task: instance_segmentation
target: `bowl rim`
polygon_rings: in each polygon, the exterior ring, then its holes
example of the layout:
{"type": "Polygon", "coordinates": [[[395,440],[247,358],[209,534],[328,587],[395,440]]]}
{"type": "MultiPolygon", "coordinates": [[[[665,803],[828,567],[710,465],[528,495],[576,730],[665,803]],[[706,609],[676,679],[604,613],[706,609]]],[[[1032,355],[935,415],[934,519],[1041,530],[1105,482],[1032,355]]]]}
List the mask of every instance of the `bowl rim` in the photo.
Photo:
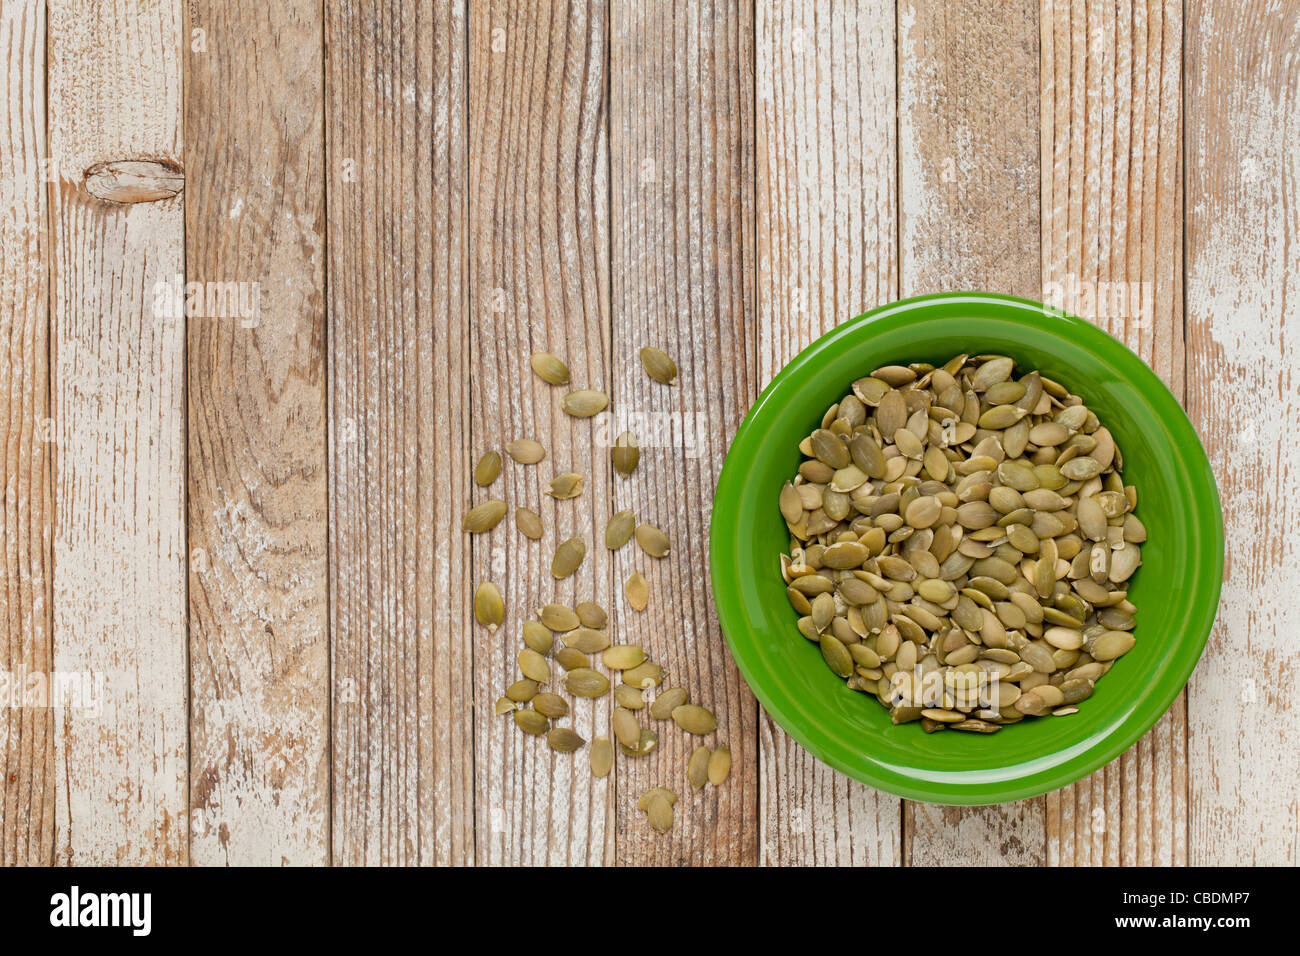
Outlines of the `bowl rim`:
{"type": "Polygon", "coordinates": [[[1224,533],[1221,501],[1214,475],[1200,437],[1179,401],[1144,360],[1106,330],[1052,306],[1022,297],[979,291],[963,291],[915,296],[881,305],[832,328],[808,345],[778,371],[750,408],[730,444],[715,489],[709,536],[709,568],[714,602],[723,634],[740,674],[765,711],[812,756],[849,777],[902,798],[944,805],[986,805],[1021,800],[1045,794],[1079,780],[1120,756],[1161,719],[1185,687],[1202,656],[1219,609],[1224,565],[1224,533]],[[1189,652],[1158,691],[1140,698],[1115,732],[1093,742],[1070,761],[1014,778],[965,784],[943,783],[908,776],[905,768],[889,777],[869,766],[851,765],[818,745],[786,711],[785,705],[754,677],[758,651],[736,641],[734,633],[745,628],[738,600],[716,587],[716,582],[734,576],[738,562],[719,518],[728,512],[716,503],[737,501],[743,466],[733,453],[747,445],[773,394],[802,373],[810,362],[865,325],[939,302],[1017,310],[1057,321],[1103,350],[1127,352],[1126,362],[1136,361],[1176,408],[1199,450],[1214,507],[1211,541],[1214,563],[1206,578],[1213,587],[1213,603],[1186,628],[1197,636],[1185,642],[1189,652]]]}

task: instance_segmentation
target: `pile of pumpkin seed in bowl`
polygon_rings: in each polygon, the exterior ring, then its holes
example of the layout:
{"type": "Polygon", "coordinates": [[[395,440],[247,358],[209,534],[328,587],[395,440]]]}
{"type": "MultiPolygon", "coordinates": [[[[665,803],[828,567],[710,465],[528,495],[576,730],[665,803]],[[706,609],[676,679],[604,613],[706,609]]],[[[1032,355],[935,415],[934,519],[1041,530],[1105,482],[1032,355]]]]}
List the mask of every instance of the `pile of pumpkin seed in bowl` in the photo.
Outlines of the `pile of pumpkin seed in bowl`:
{"type": "Polygon", "coordinates": [[[805,459],[780,492],[779,507],[792,538],[780,567],[801,636],[818,645],[827,666],[854,690],[876,697],[897,724],[920,721],[926,732],[953,729],[988,734],[1028,717],[1074,714],[1118,658],[1134,647],[1135,608],[1126,595],[1147,531],[1135,513],[1138,492],[1122,479],[1123,458],[1112,434],[1078,396],[1036,370],[1019,373],[1012,358],[1000,355],[957,356],[939,368],[925,363],[885,366],[856,381],[799,447],[805,459]]]}
{"type": "MultiPolygon", "coordinates": [[[[665,681],[665,670],[638,645],[612,643],[606,609],[593,600],[571,607],[551,602],[523,621],[517,660],[519,675],[495,702],[495,714],[512,716],[518,731],[542,740],[557,754],[574,754],[589,744],[573,727],[561,725],[580,700],[596,702],[612,694],[614,704],[610,721],[614,740],[601,736],[591,741],[588,756],[592,776],[604,778],[614,769],[616,750],[625,760],[647,757],[657,749],[660,735],[652,726],[643,726],[638,714],[644,711],[652,721],[668,722],[695,738],[715,734],[718,722],[710,710],[691,701],[687,689],[678,686],[659,690],[665,681]]],[[[608,518],[603,543],[612,552],[634,540],[645,557],[664,560],[671,552],[669,537],[653,524],[637,522],[634,509],[625,509],[608,518]]],[[[724,744],[712,748],[702,744],[695,747],[685,769],[687,782],[695,792],[724,783],[731,770],[731,752],[724,744]]],[[[506,600],[495,582],[480,582],[474,596],[474,618],[494,637],[507,618],[506,600]]],[[[655,831],[668,832],[673,824],[677,794],[666,787],[651,787],[636,803],[655,831]]],[[[509,512],[506,501],[493,498],[472,506],[463,517],[462,531],[471,534],[489,534],[509,512]]],[[[551,575],[558,581],[578,571],[586,556],[586,542],[577,536],[558,543],[551,559],[551,575]]],[[[609,406],[608,397],[595,389],[569,391],[560,401],[561,409],[574,418],[592,418],[609,406]]],[[[613,469],[624,478],[633,474],[641,457],[634,435],[626,431],[615,439],[610,451],[613,469]]],[[[539,352],[530,358],[531,369],[549,385],[564,386],[570,383],[570,370],[558,356],[539,352]]],[[[641,351],[642,366],[655,382],[672,386],[678,371],[672,359],[659,349],[645,348],[641,351]]],[[[536,466],[546,458],[546,447],[532,438],[518,438],[505,444],[506,456],[520,466],[536,466]]],[[[559,502],[581,498],[586,483],[583,474],[563,471],[550,481],[546,494],[559,502]]],[[[476,486],[488,488],[500,477],[503,461],[499,452],[491,449],[480,457],[472,473],[476,486]]],[[[649,582],[638,569],[629,576],[623,588],[628,605],[637,612],[645,611],[650,600],[649,582]]],[[[531,542],[544,538],[542,517],[531,509],[515,507],[516,529],[531,542]]]]}

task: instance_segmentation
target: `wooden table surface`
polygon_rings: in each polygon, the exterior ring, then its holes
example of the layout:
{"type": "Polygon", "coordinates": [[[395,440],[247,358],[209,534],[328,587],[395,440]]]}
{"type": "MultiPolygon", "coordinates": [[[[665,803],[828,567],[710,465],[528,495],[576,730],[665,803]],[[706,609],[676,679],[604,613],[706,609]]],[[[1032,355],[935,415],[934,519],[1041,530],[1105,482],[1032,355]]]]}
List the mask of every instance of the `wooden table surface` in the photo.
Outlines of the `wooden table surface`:
{"type": "MultiPolygon", "coordinates": [[[[755,2],[496,0],[3,0],[0,34],[9,76],[0,107],[0,530],[0,860],[6,863],[325,864],[1295,864],[1300,854],[1300,753],[1295,746],[1300,502],[1300,6],[1292,0],[897,0],[755,2]],[[1018,804],[960,810],[907,802],[856,784],[813,760],[762,713],[729,659],[711,603],[706,548],[712,489],[732,434],[761,388],[797,350],[833,325],[900,296],[969,287],[1065,301],[1137,350],[1183,401],[1210,454],[1226,509],[1227,567],[1218,621],[1189,689],[1139,745],[1077,785],[1018,804]],[[682,799],[671,834],[653,834],[634,800],[684,764],[688,744],[669,733],[657,754],[601,780],[495,717],[491,703],[514,674],[520,616],[494,637],[472,622],[471,593],[491,577],[514,609],[594,598],[610,607],[617,636],[641,643],[717,715],[736,764],[726,786],[682,799]],[[546,348],[655,432],[632,479],[617,478],[592,423],[567,418],[525,359],[546,348]],[[530,544],[508,522],[474,540],[460,531],[477,455],[526,434],[551,450],[541,468],[508,467],[493,492],[543,514],[547,539],[530,544]],[[666,530],[674,553],[660,563],[598,546],[606,516],[628,506],[666,530]],[[670,398],[639,370],[642,344],[669,349],[682,371],[670,398]],[[571,534],[595,544],[579,574],[556,584],[548,549],[571,534]],[[620,584],[635,565],[649,576],[654,597],[643,615],[628,610],[620,584]],[[553,502],[542,493],[555,471],[589,476],[580,502],[553,502]],[[216,294],[183,308],[182,281],[216,294]]],[[[579,732],[608,733],[605,706],[579,710],[579,732]]]]}

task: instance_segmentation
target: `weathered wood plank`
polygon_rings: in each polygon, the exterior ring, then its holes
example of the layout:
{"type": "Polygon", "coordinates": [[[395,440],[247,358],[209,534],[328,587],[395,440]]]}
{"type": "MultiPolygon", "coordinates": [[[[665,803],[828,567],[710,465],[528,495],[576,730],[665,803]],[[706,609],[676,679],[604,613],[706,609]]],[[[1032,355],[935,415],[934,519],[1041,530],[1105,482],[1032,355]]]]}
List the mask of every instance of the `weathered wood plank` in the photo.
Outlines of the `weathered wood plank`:
{"type": "MultiPolygon", "coordinates": [[[[1044,0],[1042,7],[1042,257],[1044,299],[1107,329],[1146,360],[1178,396],[1183,393],[1181,104],[1182,14],[1180,1],[1140,0],[1105,7],[1069,0],[1044,0]]],[[[1187,860],[1186,704],[1181,697],[1157,726],[1123,756],[1081,782],[1046,796],[1048,863],[1069,865],[1181,865],[1187,860]]]]}
{"type": "Polygon", "coordinates": [[[182,159],[180,3],[137,4],[56,0],[48,6],[50,151],[59,171],[52,193],[52,410],[56,460],[53,604],[55,673],[94,687],[97,705],[63,706],[57,710],[56,771],[62,785],[57,812],[56,859],[73,864],[182,864],[187,858],[186,627],[184,489],[184,319],[168,309],[165,295],[184,271],[184,209],[178,171],[182,159]],[[127,181],[161,187],[148,194],[116,188],[127,181]],[[144,162],[95,175],[102,163],[144,162]]]}
{"type": "Polygon", "coordinates": [[[48,199],[42,161],[46,156],[46,8],[39,0],[0,6],[0,49],[7,50],[7,94],[0,102],[0,345],[5,357],[0,363],[0,486],[6,490],[0,513],[0,722],[0,865],[52,863],[55,802],[53,711],[46,707],[13,707],[15,691],[21,697],[28,675],[49,676],[52,664],[51,621],[51,486],[49,431],[48,199]]]}
{"type": "MultiPolygon", "coordinates": [[[[517,678],[522,621],[545,603],[595,600],[610,608],[613,585],[602,533],[610,511],[611,472],[607,451],[593,438],[599,424],[567,417],[559,405],[568,388],[610,389],[606,6],[553,0],[526,4],[476,0],[470,4],[469,44],[471,448],[455,466],[467,474],[480,454],[519,437],[536,438],[549,449],[544,462],[527,468],[506,459],[502,476],[490,489],[473,488],[473,502],[503,497],[513,512],[488,535],[459,534],[459,555],[472,553],[473,585],[492,579],[507,598],[507,622],[493,637],[474,624],[477,861],[489,864],[599,864],[614,860],[613,776],[593,781],[584,750],[575,756],[552,753],[541,739],[519,733],[510,717],[494,717],[491,704],[517,678]],[[531,372],[527,358],[535,351],[551,351],[565,358],[573,376],[572,386],[552,388],[531,372]],[[562,581],[553,580],[550,560],[559,541],[582,537],[588,550],[581,570],[562,581]],[[586,475],[586,491],[576,500],[555,501],[543,494],[551,478],[568,470],[586,475]],[[523,506],[541,514],[546,530],[542,542],[529,541],[515,529],[513,509],[523,506]]],[[[608,732],[608,699],[575,704],[573,717],[563,721],[587,739],[608,732]]]]}
{"type": "Polygon", "coordinates": [[[239,283],[241,305],[260,304],[247,316],[212,301],[188,323],[191,712],[192,861],[202,864],[319,864],[329,861],[329,700],[325,380],[323,64],[321,8],[303,0],[257,6],[224,0],[197,0],[190,7],[191,29],[204,31],[187,48],[184,98],[189,157],[186,211],[187,278],[200,283],[239,283]]]}
{"type": "Polygon", "coordinates": [[[1295,865],[1300,856],[1300,821],[1295,783],[1300,777],[1300,755],[1281,730],[1295,723],[1294,689],[1300,676],[1295,649],[1300,561],[1292,530],[1298,521],[1300,401],[1296,377],[1300,352],[1294,332],[1300,320],[1300,183],[1300,7],[1284,2],[1205,2],[1189,6],[1185,73],[1187,160],[1187,408],[1210,454],[1224,506],[1227,563],[1218,620],[1191,684],[1188,717],[1191,863],[1209,865],[1295,865]]]}
{"type": "Polygon", "coordinates": [[[744,864],[758,860],[757,708],[727,652],[714,610],[707,576],[707,543],[712,491],[730,439],[756,395],[754,284],[754,63],[752,5],[720,0],[703,3],[617,4],[613,16],[611,50],[611,149],[613,176],[615,412],[610,436],[629,427],[642,446],[641,465],[630,479],[615,481],[615,508],[635,508],[639,519],[664,529],[673,544],[670,557],[656,561],[629,546],[614,557],[620,583],[637,568],[651,581],[651,606],[639,615],[619,595],[614,622],[620,638],[642,644],[669,674],[664,686],[680,685],[718,716],[719,730],[708,738],[689,738],[670,725],[659,725],[660,745],[652,758],[628,764],[620,781],[618,855],[621,864],[744,864]],[[728,745],[734,755],[731,776],[725,786],[692,793],[685,781],[686,762],[699,743],[728,745]],[[663,784],[679,792],[674,831],[662,836],[652,832],[634,803],[647,788],[663,784]],[[641,346],[654,345],[677,357],[679,385],[670,388],[648,379],[637,356],[641,346]]]}
{"type": "MultiPolygon", "coordinates": [[[[980,0],[955,8],[939,0],[903,0],[898,11],[899,48],[900,280],[902,295],[964,289],[979,289],[1037,297],[1041,292],[1039,230],[1039,20],[1036,0],[1015,0],[1009,3],[980,0]]],[[[914,864],[1043,863],[1045,858],[1044,801],[1040,798],[1015,804],[965,809],[906,802],[904,860],[914,864]]]]}
{"type": "Polygon", "coordinates": [[[470,589],[466,566],[454,554],[463,502],[469,497],[468,338],[465,327],[466,201],[464,7],[444,0],[390,1],[371,7],[326,6],[330,388],[330,525],[333,806],[333,860],[337,864],[473,863],[473,707],[470,589]]]}
{"type": "MultiPolygon", "coordinates": [[[[897,298],[897,181],[895,4],[881,0],[855,5],[800,2],[756,5],[758,325],[758,382],[760,389],[802,348],[836,324],[897,298]]],[[[850,780],[813,759],[762,712],[759,726],[763,863],[774,865],[898,865],[902,847],[900,800],[850,780]]]]}

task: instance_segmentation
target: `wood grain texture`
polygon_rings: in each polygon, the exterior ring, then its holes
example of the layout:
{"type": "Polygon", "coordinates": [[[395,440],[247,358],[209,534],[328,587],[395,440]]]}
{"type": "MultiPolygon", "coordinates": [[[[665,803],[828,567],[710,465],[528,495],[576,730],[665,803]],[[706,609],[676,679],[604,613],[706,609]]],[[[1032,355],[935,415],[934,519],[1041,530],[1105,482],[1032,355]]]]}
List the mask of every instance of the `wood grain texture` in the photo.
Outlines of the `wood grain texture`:
{"type": "MultiPolygon", "coordinates": [[[[474,1],[470,7],[469,41],[471,453],[455,465],[467,474],[481,454],[517,438],[535,438],[547,446],[547,458],[533,467],[506,460],[501,478],[489,489],[474,488],[460,507],[492,498],[504,498],[513,512],[489,534],[457,537],[459,555],[472,555],[473,585],[491,579],[506,598],[507,622],[494,636],[474,623],[477,861],[488,864],[600,864],[614,860],[613,776],[593,780],[584,750],[573,756],[551,752],[543,740],[520,733],[510,717],[495,717],[490,704],[520,675],[516,661],[523,621],[544,604],[594,600],[609,608],[614,588],[602,532],[611,510],[609,453],[595,440],[599,422],[569,418],[559,404],[570,387],[612,391],[610,368],[606,6],[556,0],[524,4],[474,1]],[[529,355],[548,350],[565,359],[574,379],[569,387],[549,387],[529,369],[529,355]],[[573,536],[586,542],[586,557],[579,571],[560,582],[551,576],[551,560],[558,543],[573,536]],[[551,478],[569,470],[587,476],[582,497],[558,502],[544,495],[551,478]],[[546,529],[542,542],[529,541],[515,529],[513,509],[523,506],[540,513],[546,529]]],[[[588,740],[608,733],[608,701],[576,701],[572,716],[561,721],[588,740]]]]}
{"type": "MultiPolygon", "coordinates": [[[[890,2],[820,4],[804,0],[794,3],[756,4],[758,332],[758,382],[760,389],[802,348],[836,324],[897,298],[897,181],[895,4],[890,2]]],[[[898,865],[902,846],[900,800],[858,783],[816,761],[760,710],[759,729],[762,825],[761,860],[770,865],[898,865]]]]}
{"type": "MultiPolygon", "coordinates": [[[[1038,297],[1041,292],[1039,230],[1039,14],[1035,0],[979,0],[956,7],[937,0],[901,0],[898,10],[899,78],[900,281],[903,296],[951,290],[975,289],[1038,297]]],[[[905,861],[912,864],[1042,863],[1045,859],[1044,800],[1038,799],[993,807],[957,808],[905,802],[905,861]]]]}
{"type": "Polygon", "coordinates": [[[46,157],[46,4],[32,0],[0,6],[0,49],[7,51],[7,95],[0,99],[0,348],[5,356],[0,365],[0,486],[5,489],[0,521],[0,743],[0,865],[47,865],[52,862],[55,801],[53,711],[45,707],[16,707],[15,690],[21,699],[29,675],[48,676],[52,666],[51,621],[51,507],[48,375],[48,199],[41,161],[46,157]]]}
{"type": "Polygon", "coordinates": [[[55,446],[54,669],[61,680],[83,684],[95,697],[57,710],[57,860],[75,864],[173,864],[187,861],[187,766],[184,475],[184,319],[169,313],[157,295],[183,272],[184,194],[157,201],[122,204],[97,199],[85,187],[86,172],[107,161],[152,160],[178,168],[182,161],[179,1],[146,5],[59,0],[48,7],[50,151],[59,168],[52,194],[52,411],[55,446]]]}
{"type": "Polygon", "coordinates": [[[1284,737],[1298,710],[1293,693],[1300,674],[1295,651],[1300,558],[1292,531],[1298,521],[1300,401],[1296,377],[1300,356],[1295,331],[1300,320],[1300,75],[1300,11],[1295,4],[1206,2],[1189,7],[1185,74],[1187,158],[1187,406],[1207,448],[1225,505],[1226,575],[1217,622],[1192,681],[1188,718],[1191,833],[1189,863],[1210,865],[1295,865],[1300,856],[1300,814],[1295,783],[1300,777],[1300,754],[1284,737]]]}
{"type": "MultiPolygon", "coordinates": [[[[1042,261],[1045,300],[1100,325],[1128,345],[1157,371],[1176,396],[1183,394],[1181,93],[1182,3],[1148,0],[1103,6],[1066,0],[1044,0],[1042,7],[1042,261]]],[[[1047,795],[1047,862],[1066,865],[1183,865],[1187,858],[1186,702],[1181,697],[1154,729],[1118,759],[1080,782],[1047,795]]]]}
{"type": "Polygon", "coordinates": [[[690,738],[669,724],[659,725],[660,747],[650,759],[628,764],[619,789],[619,862],[633,864],[743,864],[757,861],[758,773],[754,699],[739,677],[718,625],[708,581],[707,543],[712,492],[730,439],[755,396],[753,9],[749,3],[724,1],[709,3],[616,4],[611,29],[611,150],[613,173],[615,412],[610,434],[630,428],[642,446],[640,466],[630,478],[615,483],[615,508],[630,508],[668,534],[673,551],[658,562],[630,545],[615,556],[619,582],[639,568],[650,582],[651,605],[638,614],[619,596],[614,620],[620,637],[642,645],[667,671],[664,687],[681,686],[718,717],[718,732],[705,738],[690,738]],[[729,746],[734,760],[726,785],[693,793],[685,779],[686,762],[698,744],[729,746]],[[662,837],[651,830],[634,803],[645,790],[662,784],[679,793],[674,830],[662,837]],[[680,375],[673,388],[653,382],[642,369],[638,351],[649,344],[676,355],[680,375]]]}
{"type": "Polygon", "coordinates": [[[185,113],[189,158],[186,212],[187,277],[191,282],[258,283],[261,315],[247,318],[204,311],[188,324],[191,731],[192,860],[201,864],[322,864],[329,860],[329,700],[325,382],[323,63],[321,5],[300,0],[263,6],[217,0],[200,0],[191,6],[191,28],[204,30],[204,49],[191,42],[186,54],[185,113]]]}
{"type": "Polygon", "coordinates": [[[393,0],[363,9],[347,5],[326,7],[329,261],[331,514],[330,524],[333,804],[333,861],[342,864],[467,864],[474,859],[471,587],[456,543],[462,507],[469,494],[469,374],[464,272],[466,268],[465,26],[463,5],[431,0],[413,4],[393,0]]]}

